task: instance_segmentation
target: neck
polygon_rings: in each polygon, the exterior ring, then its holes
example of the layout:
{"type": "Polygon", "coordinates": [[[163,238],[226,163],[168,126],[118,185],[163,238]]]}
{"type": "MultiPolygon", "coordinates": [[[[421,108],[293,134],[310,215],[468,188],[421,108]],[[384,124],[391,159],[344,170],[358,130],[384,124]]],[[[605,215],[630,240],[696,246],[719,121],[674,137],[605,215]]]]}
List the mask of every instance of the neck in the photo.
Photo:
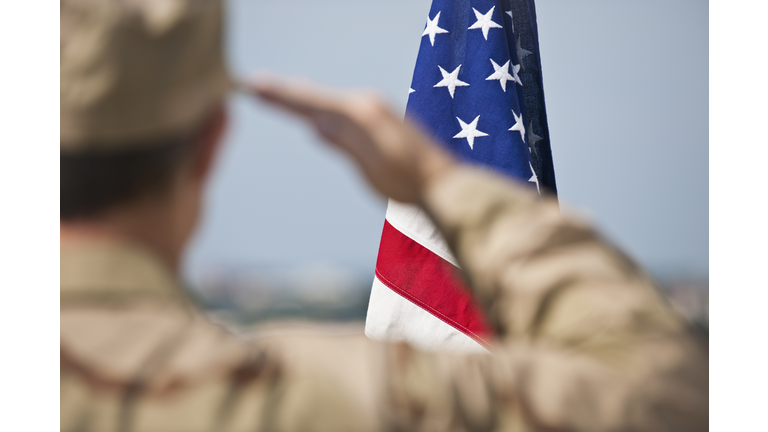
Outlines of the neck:
{"type": "Polygon", "coordinates": [[[85,220],[65,221],[60,221],[60,240],[62,244],[74,242],[124,242],[136,244],[145,248],[156,254],[174,272],[178,273],[183,246],[187,235],[184,231],[184,226],[178,219],[179,213],[169,201],[162,203],[158,200],[151,203],[139,203],[130,206],[109,211],[99,216],[85,220]]]}

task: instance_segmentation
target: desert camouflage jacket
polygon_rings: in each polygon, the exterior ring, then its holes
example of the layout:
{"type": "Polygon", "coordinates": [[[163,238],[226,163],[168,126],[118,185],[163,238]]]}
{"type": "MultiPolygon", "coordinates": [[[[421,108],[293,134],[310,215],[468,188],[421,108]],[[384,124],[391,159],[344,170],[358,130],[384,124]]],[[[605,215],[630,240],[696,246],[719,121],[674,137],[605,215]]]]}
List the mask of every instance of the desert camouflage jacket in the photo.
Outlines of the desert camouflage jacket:
{"type": "Polygon", "coordinates": [[[423,206],[444,233],[474,293],[493,324],[497,336],[492,354],[462,355],[418,352],[406,346],[375,343],[360,335],[310,335],[295,333],[244,340],[209,322],[188,300],[172,273],[148,252],[127,244],[61,243],[61,431],[100,431],[351,431],[384,430],[444,431],[474,430],[547,431],[700,431],[708,429],[708,349],[694,339],[685,323],[669,308],[645,273],[602,239],[588,225],[562,215],[557,205],[498,177],[472,168],[460,168],[433,185],[424,198],[423,206]]]}

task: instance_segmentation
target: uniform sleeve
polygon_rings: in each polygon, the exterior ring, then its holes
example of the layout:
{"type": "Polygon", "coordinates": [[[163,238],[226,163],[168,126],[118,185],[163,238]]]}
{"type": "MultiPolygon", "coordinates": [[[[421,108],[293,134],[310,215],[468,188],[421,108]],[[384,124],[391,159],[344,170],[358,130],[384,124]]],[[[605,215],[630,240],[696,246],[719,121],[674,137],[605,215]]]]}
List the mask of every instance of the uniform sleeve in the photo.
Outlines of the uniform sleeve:
{"type": "Polygon", "coordinates": [[[472,168],[458,168],[433,185],[424,198],[424,207],[442,230],[469,283],[499,335],[493,356],[457,357],[431,359],[442,367],[420,366],[433,371],[438,382],[451,382],[442,390],[453,392],[453,410],[458,422],[471,429],[473,425],[528,430],[584,430],[691,431],[708,429],[708,354],[679,317],[667,305],[648,276],[630,260],[605,241],[586,224],[562,214],[557,204],[499,176],[472,168]]]}

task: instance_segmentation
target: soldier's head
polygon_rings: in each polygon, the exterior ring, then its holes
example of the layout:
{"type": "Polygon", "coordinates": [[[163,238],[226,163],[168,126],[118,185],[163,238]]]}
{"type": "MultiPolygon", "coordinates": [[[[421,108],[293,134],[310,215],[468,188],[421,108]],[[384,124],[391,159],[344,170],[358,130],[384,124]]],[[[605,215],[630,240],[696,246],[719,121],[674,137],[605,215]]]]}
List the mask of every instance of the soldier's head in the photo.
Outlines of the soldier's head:
{"type": "Polygon", "coordinates": [[[167,205],[170,200],[188,208],[187,225],[194,225],[200,188],[225,124],[224,99],[231,86],[223,56],[223,6],[220,0],[64,0],[61,4],[60,117],[61,198],[60,217],[63,223],[95,220],[115,211],[140,205],[167,205]]]}

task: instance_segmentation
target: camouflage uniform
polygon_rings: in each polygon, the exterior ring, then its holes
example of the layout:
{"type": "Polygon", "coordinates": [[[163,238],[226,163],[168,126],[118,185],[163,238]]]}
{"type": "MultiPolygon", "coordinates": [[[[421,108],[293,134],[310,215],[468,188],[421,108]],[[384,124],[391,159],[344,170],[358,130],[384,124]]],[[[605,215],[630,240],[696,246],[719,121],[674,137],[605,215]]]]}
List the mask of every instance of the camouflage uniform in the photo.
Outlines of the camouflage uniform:
{"type": "MultiPolygon", "coordinates": [[[[444,175],[425,192],[423,206],[444,233],[476,296],[496,329],[492,355],[455,355],[419,352],[407,346],[374,343],[362,336],[284,334],[247,341],[221,329],[197,312],[163,261],[138,244],[61,239],[61,430],[75,432],[247,431],[438,430],[700,431],[708,428],[708,353],[660,297],[650,279],[630,261],[602,241],[589,227],[561,215],[556,203],[541,199],[507,180],[464,166],[444,175]]],[[[192,128],[223,99],[231,84],[221,55],[221,1],[212,0],[62,0],[61,9],[61,153],[85,150],[109,151],[192,128]]]]}
{"type": "Polygon", "coordinates": [[[406,346],[374,343],[361,336],[279,336],[248,342],[222,330],[196,312],[173,277],[149,252],[128,244],[61,244],[61,429],[67,431],[117,431],[448,430],[699,431],[708,429],[708,356],[705,347],[697,343],[686,326],[663,301],[649,278],[625,257],[605,243],[587,226],[561,215],[556,203],[539,200],[523,189],[493,175],[462,167],[435,184],[427,194],[425,208],[444,232],[478,298],[499,334],[492,355],[455,355],[418,352],[406,346]]]}

